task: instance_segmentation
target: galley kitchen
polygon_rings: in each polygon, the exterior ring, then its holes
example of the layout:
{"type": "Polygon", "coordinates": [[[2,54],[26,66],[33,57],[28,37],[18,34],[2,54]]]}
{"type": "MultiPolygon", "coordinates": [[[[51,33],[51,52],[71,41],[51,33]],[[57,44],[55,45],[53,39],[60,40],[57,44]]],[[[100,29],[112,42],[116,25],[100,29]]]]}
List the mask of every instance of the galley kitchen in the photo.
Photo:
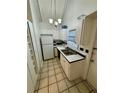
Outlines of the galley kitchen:
{"type": "Polygon", "coordinates": [[[27,92],[30,93],[97,93],[97,0],[27,0],[27,54],[27,92]]]}

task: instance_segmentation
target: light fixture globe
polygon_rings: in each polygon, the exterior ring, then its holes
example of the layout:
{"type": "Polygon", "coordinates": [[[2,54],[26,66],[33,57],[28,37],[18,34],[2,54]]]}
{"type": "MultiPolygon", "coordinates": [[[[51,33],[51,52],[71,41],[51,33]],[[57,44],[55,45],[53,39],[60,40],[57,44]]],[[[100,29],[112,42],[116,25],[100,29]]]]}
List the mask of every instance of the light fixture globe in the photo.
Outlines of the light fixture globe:
{"type": "Polygon", "coordinates": [[[54,25],[56,25],[57,27],[58,23],[57,20],[56,22],[55,20],[54,25]]]}
{"type": "Polygon", "coordinates": [[[53,19],[51,18],[49,18],[49,23],[52,24],[53,24],[53,19]]]}
{"type": "Polygon", "coordinates": [[[58,23],[61,24],[62,20],[63,19],[58,19],[58,23]]]}

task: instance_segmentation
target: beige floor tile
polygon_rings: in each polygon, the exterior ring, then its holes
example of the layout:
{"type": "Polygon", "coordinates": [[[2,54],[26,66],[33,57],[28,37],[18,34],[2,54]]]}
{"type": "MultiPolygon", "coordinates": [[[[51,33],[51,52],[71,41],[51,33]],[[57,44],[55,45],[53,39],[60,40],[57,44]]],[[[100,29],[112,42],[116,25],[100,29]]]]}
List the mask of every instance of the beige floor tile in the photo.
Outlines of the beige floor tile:
{"type": "Polygon", "coordinates": [[[38,89],[38,93],[48,93],[48,87],[44,87],[46,88],[43,88],[39,90],[38,89]]]}
{"type": "Polygon", "coordinates": [[[64,78],[67,78],[66,74],[63,72],[62,73],[64,78]]]}
{"type": "Polygon", "coordinates": [[[42,62],[45,64],[49,62],[47,61],[42,62]]]}
{"type": "Polygon", "coordinates": [[[53,62],[53,60],[49,60],[49,64],[52,64],[53,62]]]}
{"type": "Polygon", "coordinates": [[[62,68],[61,64],[58,64],[60,68],[61,66],[62,68]]]}
{"type": "Polygon", "coordinates": [[[40,90],[39,89],[37,93],[60,93],[58,92],[64,93],[88,93],[89,91],[85,85],[81,82],[81,79],[77,79],[73,81],[69,81],[66,76],[64,72],[63,74],[63,70],[60,63],[58,58],[54,58],[56,59],[52,59],[44,62],[41,72],[42,72],[41,74],[41,78],[39,86],[40,90]],[[50,84],[48,88],[48,83],[50,84]],[[57,84],[58,82],[58,86],[57,88],[57,84]],[[69,89],[69,90],[67,89],[68,87],[69,89]],[[55,72],[54,70],[55,67],[55,72]],[[56,77],[55,75],[56,72],[56,77]],[[49,80],[48,78],[49,75],[49,80]],[[58,81],[57,83],[55,82],[58,81]],[[77,84],[76,86],[74,85],[77,84]],[[57,81],[56,79],[57,77],[57,81]],[[59,91],[58,89],[59,87],[59,91]],[[80,92],[79,91],[80,89],[80,92]]]}
{"type": "Polygon", "coordinates": [[[55,65],[54,68],[59,68],[59,65],[55,65]]]}
{"type": "Polygon", "coordinates": [[[51,60],[47,60],[48,63],[52,61],[51,60]]]}
{"type": "Polygon", "coordinates": [[[36,86],[35,85],[35,90],[38,90],[39,89],[40,81],[41,80],[38,80],[36,86]]]}
{"type": "Polygon", "coordinates": [[[55,67],[51,66],[50,65],[49,70],[53,70],[54,68],[55,67]]]}
{"type": "Polygon", "coordinates": [[[58,67],[62,70],[60,71],[64,71],[62,67],[58,67]]]}
{"type": "Polygon", "coordinates": [[[58,82],[59,92],[61,92],[65,90],[66,88],[67,90],[67,86],[65,80],[60,81],[58,82]]]}
{"type": "Polygon", "coordinates": [[[89,91],[85,85],[81,82],[82,83],[80,83],[77,85],[76,85],[79,89],[81,93],[89,93],[89,91]]]}
{"type": "Polygon", "coordinates": [[[47,62],[48,61],[44,61],[43,64],[46,64],[47,62]]]}
{"type": "Polygon", "coordinates": [[[49,71],[48,70],[47,66],[46,68],[43,68],[42,71],[43,72],[49,71]]]}
{"type": "Polygon", "coordinates": [[[88,89],[90,92],[93,88],[86,82],[88,81],[83,81],[83,83],[88,89]]]}
{"type": "Polygon", "coordinates": [[[46,68],[47,67],[47,63],[43,64],[43,67],[41,68],[46,68]]]}
{"type": "Polygon", "coordinates": [[[45,72],[41,73],[41,79],[49,77],[48,76],[48,72],[45,72]]]}
{"type": "Polygon", "coordinates": [[[55,69],[55,72],[56,74],[62,72],[60,68],[56,68],[58,69],[55,69]]]}
{"type": "Polygon", "coordinates": [[[54,66],[59,66],[58,62],[55,62],[54,66]]]}
{"type": "Polygon", "coordinates": [[[65,80],[67,84],[68,88],[74,86],[75,84],[75,82],[74,81],[70,81],[66,78],[65,80]]]}
{"type": "Polygon", "coordinates": [[[70,93],[69,90],[66,90],[61,93],[70,93]]]}
{"type": "Polygon", "coordinates": [[[54,66],[55,70],[59,68],[60,67],[56,67],[56,69],[54,64],[54,66]]]}
{"type": "Polygon", "coordinates": [[[48,78],[43,78],[45,79],[40,80],[40,83],[39,88],[42,88],[48,86],[48,78]]]}
{"type": "Polygon", "coordinates": [[[49,76],[55,75],[55,74],[54,70],[49,70],[49,76]]]}
{"type": "Polygon", "coordinates": [[[44,63],[42,64],[46,66],[48,63],[46,62],[42,62],[44,63]]]}
{"type": "Polygon", "coordinates": [[[55,62],[53,64],[54,66],[58,64],[59,63],[55,62]]]}
{"type": "Polygon", "coordinates": [[[60,63],[59,59],[56,59],[56,61],[60,63]]]}
{"type": "Polygon", "coordinates": [[[54,58],[53,60],[55,63],[56,59],[56,58],[54,58]]]}
{"type": "Polygon", "coordinates": [[[54,64],[54,68],[58,68],[59,65],[58,64],[54,64]]]}
{"type": "Polygon", "coordinates": [[[65,78],[63,77],[62,73],[60,73],[56,75],[57,79],[57,81],[59,81],[65,78]]]}
{"type": "Polygon", "coordinates": [[[74,87],[72,87],[69,89],[70,93],[80,93],[76,87],[75,85],[74,87]]]}
{"type": "Polygon", "coordinates": [[[53,66],[52,62],[51,64],[50,62],[48,66],[49,67],[53,66]]]}
{"type": "Polygon", "coordinates": [[[49,63],[52,63],[53,61],[53,59],[51,59],[50,58],[49,63]]]}
{"type": "Polygon", "coordinates": [[[56,78],[54,74],[53,76],[50,76],[49,79],[49,84],[55,83],[56,82],[56,78]]]}
{"type": "Polygon", "coordinates": [[[46,63],[45,66],[43,63],[42,69],[47,68],[48,67],[46,63]]]}
{"type": "Polygon", "coordinates": [[[49,86],[49,93],[60,93],[58,92],[57,83],[55,83],[49,86]]]}
{"type": "Polygon", "coordinates": [[[83,79],[79,78],[73,81],[76,83],[76,84],[82,81],[82,80],[83,79]]]}
{"type": "Polygon", "coordinates": [[[34,91],[34,93],[38,93],[38,91],[34,91]]]}

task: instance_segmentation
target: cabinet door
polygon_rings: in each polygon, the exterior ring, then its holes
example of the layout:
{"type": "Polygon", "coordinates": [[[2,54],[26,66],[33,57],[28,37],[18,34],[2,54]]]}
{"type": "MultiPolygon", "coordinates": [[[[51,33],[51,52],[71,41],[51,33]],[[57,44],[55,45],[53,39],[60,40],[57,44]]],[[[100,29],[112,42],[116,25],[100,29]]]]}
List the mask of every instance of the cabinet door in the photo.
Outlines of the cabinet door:
{"type": "Polygon", "coordinates": [[[64,58],[62,54],[60,54],[60,62],[62,66],[62,67],[64,71],[64,58]]]}
{"type": "Polygon", "coordinates": [[[74,80],[80,77],[81,77],[83,68],[83,64],[81,63],[84,63],[82,59],[81,61],[78,61],[70,64],[69,70],[71,70],[69,72],[70,76],[70,80],[74,80]]]}
{"type": "Polygon", "coordinates": [[[69,80],[70,76],[69,72],[70,70],[69,69],[70,65],[66,59],[64,58],[62,54],[60,56],[60,61],[63,69],[65,73],[69,80]]]}
{"type": "Polygon", "coordinates": [[[65,58],[64,63],[64,70],[67,77],[70,78],[69,71],[69,64],[67,60],[65,58]]]}

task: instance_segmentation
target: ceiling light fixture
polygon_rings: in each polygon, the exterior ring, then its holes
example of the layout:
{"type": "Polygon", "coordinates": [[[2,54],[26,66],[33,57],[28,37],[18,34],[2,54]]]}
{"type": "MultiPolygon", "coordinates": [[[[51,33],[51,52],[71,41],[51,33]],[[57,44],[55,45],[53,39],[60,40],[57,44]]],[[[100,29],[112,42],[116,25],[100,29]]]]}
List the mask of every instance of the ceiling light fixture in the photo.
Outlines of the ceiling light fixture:
{"type": "Polygon", "coordinates": [[[62,21],[62,19],[58,19],[58,20],[59,25],[62,21]]]}
{"type": "Polygon", "coordinates": [[[57,25],[62,23],[62,19],[58,19],[57,21],[52,19],[53,18],[49,18],[49,23],[52,24],[57,25]]]}
{"type": "Polygon", "coordinates": [[[56,0],[51,0],[51,10],[52,10],[51,12],[51,18],[49,18],[49,23],[55,26],[55,27],[58,27],[58,25],[61,25],[62,22],[62,19],[61,18],[58,18],[56,17],[56,0]],[[53,12],[55,13],[55,15],[52,15],[53,14],[53,12]],[[55,11],[53,11],[53,8],[55,11]],[[53,7],[54,6],[54,7],[53,7]],[[53,12],[52,11],[53,11],[53,12]]]}
{"type": "Polygon", "coordinates": [[[49,21],[50,24],[53,24],[53,19],[50,18],[49,21]]]}
{"type": "Polygon", "coordinates": [[[54,25],[56,25],[57,27],[58,23],[57,20],[56,22],[55,20],[54,25]]]}

